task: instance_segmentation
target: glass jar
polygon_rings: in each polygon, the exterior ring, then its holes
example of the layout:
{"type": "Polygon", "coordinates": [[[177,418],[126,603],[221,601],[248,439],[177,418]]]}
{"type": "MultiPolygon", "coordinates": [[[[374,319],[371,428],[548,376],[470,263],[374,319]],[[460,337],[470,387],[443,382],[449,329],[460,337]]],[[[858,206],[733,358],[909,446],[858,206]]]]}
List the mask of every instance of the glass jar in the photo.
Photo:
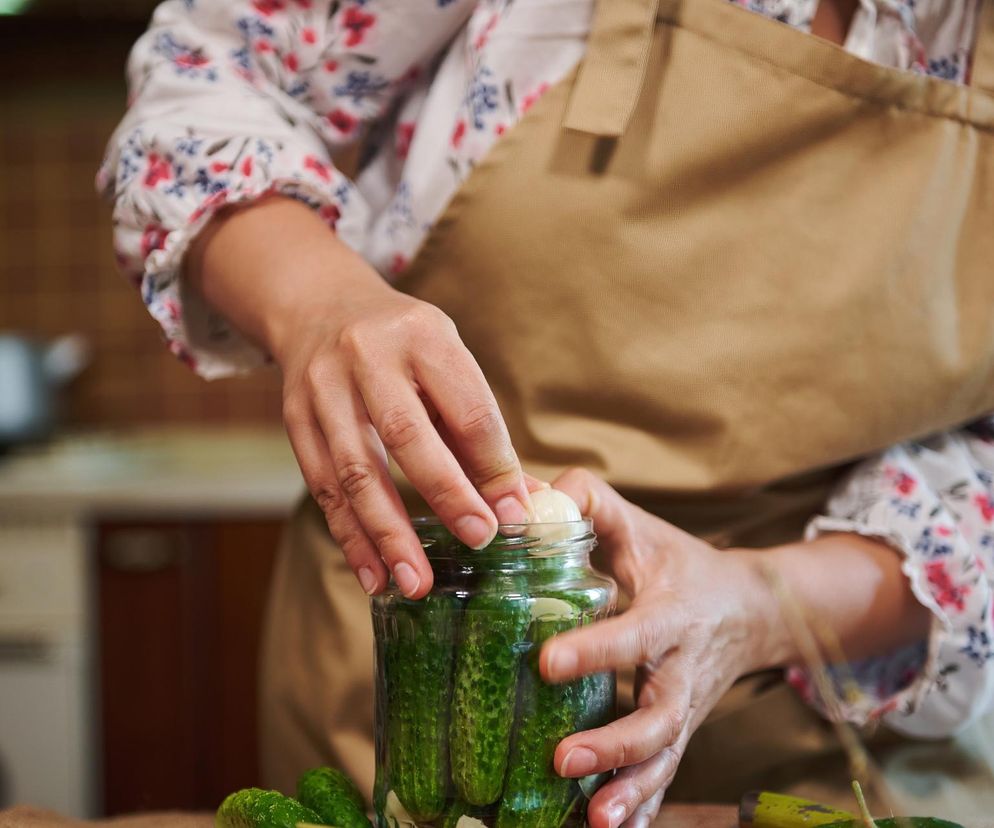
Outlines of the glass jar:
{"type": "Polygon", "coordinates": [[[553,635],[610,615],[615,607],[617,588],[612,580],[592,570],[589,556],[597,541],[590,520],[502,527],[495,541],[479,552],[463,546],[434,518],[413,521],[435,575],[432,593],[417,602],[405,598],[394,586],[371,600],[376,646],[376,806],[378,828],[480,828],[578,828],[585,825],[586,802],[603,779],[568,780],[557,775],[552,764],[557,744],[571,733],[603,725],[615,716],[615,675],[607,672],[559,685],[545,684],[538,673],[540,645],[553,635]]]}

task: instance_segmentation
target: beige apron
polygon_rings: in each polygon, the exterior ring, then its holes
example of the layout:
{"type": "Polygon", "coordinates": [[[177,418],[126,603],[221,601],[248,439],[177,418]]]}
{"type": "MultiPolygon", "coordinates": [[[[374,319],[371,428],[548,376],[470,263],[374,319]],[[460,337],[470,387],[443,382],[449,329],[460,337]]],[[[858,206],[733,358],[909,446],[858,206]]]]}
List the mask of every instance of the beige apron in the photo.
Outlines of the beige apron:
{"type": "MultiPolygon", "coordinates": [[[[401,287],[447,311],[489,379],[526,468],[548,478],[570,465],[589,466],[646,508],[718,544],[762,545],[794,539],[852,460],[907,438],[954,426],[994,408],[994,98],[994,51],[992,14],[984,20],[971,89],[869,64],[834,46],[720,0],[607,0],[599,3],[587,55],[579,71],[550,91],[480,163],[435,227],[401,287]]],[[[263,674],[264,757],[270,782],[287,788],[299,767],[333,760],[371,787],[371,643],[365,598],[332,545],[316,508],[305,503],[291,528],[274,587],[263,674]]],[[[812,777],[844,784],[843,766],[829,729],[778,681],[761,676],[739,684],[693,740],[671,796],[707,800],[735,799],[751,785],[804,790],[812,777]]],[[[974,762],[983,781],[994,791],[991,771],[974,762]]]]}

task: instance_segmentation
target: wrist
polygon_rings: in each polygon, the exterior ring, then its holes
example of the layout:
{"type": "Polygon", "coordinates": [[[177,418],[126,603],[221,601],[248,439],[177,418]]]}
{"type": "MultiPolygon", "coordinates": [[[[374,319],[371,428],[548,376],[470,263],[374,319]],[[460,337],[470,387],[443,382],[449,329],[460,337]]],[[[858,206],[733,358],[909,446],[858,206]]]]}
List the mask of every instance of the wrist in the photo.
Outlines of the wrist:
{"type": "Polygon", "coordinates": [[[745,656],[743,674],[786,666],[797,660],[796,648],[784,619],[771,580],[780,579],[778,556],[775,549],[729,549],[723,553],[734,560],[738,569],[738,577],[744,604],[744,614],[749,630],[749,645],[745,656]]]}

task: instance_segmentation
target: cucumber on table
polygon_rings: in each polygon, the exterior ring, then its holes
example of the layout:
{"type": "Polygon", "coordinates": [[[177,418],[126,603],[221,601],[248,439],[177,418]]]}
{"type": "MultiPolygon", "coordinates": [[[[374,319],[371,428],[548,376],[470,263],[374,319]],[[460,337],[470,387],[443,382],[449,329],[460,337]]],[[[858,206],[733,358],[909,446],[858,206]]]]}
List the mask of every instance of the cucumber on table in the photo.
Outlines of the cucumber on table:
{"type": "Polygon", "coordinates": [[[320,816],[315,812],[294,799],[275,791],[256,788],[247,788],[231,794],[223,801],[216,814],[215,821],[216,828],[296,828],[297,823],[323,824],[320,816]]]}
{"type": "Polygon", "coordinates": [[[297,791],[297,798],[300,803],[313,811],[319,816],[321,824],[341,828],[371,828],[371,824],[365,814],[365,804],[361,795],[354,783],[348,776],[336,769],[323,767],[306,771],[298,780],[297,791]]]}
{"type": "Polygon", "coordinates": [[[457,654],[450,731],[450,756],[452,779],[459,797],[471,804],[480,806],[492,803],[500,796],[503,784],[513,723],[519,668],[524,641],[530,620],[529,600],[515,580],[510,578],[495,578],[490,585],[469,601],[465,611],[462,641],[457,654]]]}
{"type": "Polygon", "coordinates": [[[538,657],[542,644],[552,636],[575,627],[580,622],[578,613],[572,617],[540,618],[532,623],[528,636],[533,648],[522,671],[519,719],[510,757],[506,783],[496,822],[497,828],[559,828],[582,795],[577,780],[561,778],[554,769],[553,760],[558,743],[577,729],[577,722],[582,713],[583,685],[578,681],[555,685],[545,683],[539,674],[538,657]]]}
{"type": "Polygon", "coordinates": [[[385,678],[387,694],[387,746],[390,786],[406,809],[416,820],[428,822],[436,818],[445,807],[448,779],[448,754],[449,700],[453,665],[452,638],[459,608],[458,600],[448,596],[430,595],[419,601],[398,600],[392,609],[391,629],[385,648],[385,678]]]}

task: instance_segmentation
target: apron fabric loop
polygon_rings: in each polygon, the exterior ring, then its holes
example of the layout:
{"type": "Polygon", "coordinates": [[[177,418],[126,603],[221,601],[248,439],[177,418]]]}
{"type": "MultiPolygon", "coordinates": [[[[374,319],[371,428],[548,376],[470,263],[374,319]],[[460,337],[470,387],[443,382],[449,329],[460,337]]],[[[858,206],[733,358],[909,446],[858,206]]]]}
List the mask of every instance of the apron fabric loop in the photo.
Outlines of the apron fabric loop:
{"type": "Polygon", "coordinates": [[[619,137],[623,134],[634,111],[643,83],[654,32],[658,0],[610,0],[610,2],[598,2],[591,30],[587,53],[573,89],[564,121],[565,128],[604,137],[619,137]]]}

